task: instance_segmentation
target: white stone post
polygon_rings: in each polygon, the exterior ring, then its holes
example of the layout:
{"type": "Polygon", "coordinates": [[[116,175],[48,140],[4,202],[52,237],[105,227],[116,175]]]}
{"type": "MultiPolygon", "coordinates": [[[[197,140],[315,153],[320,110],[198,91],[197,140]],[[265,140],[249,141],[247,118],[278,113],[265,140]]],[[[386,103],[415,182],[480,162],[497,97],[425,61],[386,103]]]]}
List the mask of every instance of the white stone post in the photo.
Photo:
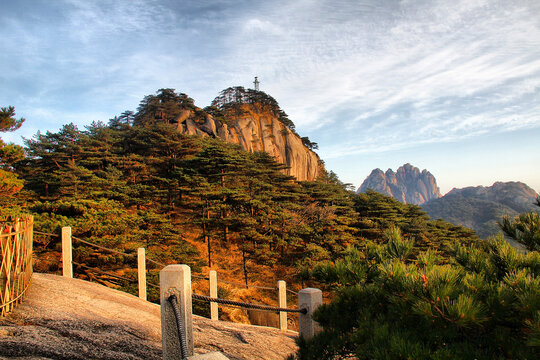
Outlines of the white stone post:
{"type": "MultiPolygon", "coordinates": [[[[214,298],[218,298],[217,285],[217,273],[214,269],[209,272],[209,283],[210,297],[214,298]]],[[[218,304],[215,302],[210,302],[210,306],[211,320],[218,320],[218,304]]]]}
{"type": "Polygon", "coordinates": [[[63,273],[63,277],[73,278],[72,250],[72,231],[71,227],[62,227],[61,231],[62,247],[62,255],[63,273]]]}
{"type": "Polygon", "coordinates": [[[322,303],[322,291],[318,289],[312,288],[307,288],[299,291],[298,296],[298,305],[299,309],[306,308],[308,313],[304,314],[300,313],[299,316],[299,335],[305,339],[310,339],[317,333],[321,331],[321,327],[312,318],[313,313],[322,303]]]}
{"type": "MultiPolygon", "coordinates": [[[[281,308],[286,308],[287,306],[286,283],[284,280],[279,280],[278,283],[278,306],[281,308]]],[[[286,331],[287,329],[287,312],[281,311],[279,314],[279,327],[281,331],[286,331]]]]}
{"type": "Polygon", "coordinates": [[[145,252],[145,248],[138,248],[137,256],[138,264],[138,278],[139,298],[140,298],[144,300],[147,300],[146,276],[146,267],[145,252]]]}
{"type": "Polygon", "coordinates": [[[192,300],[191,275],[189,266],[185,265],[168,265],[160,271],[160,292],[161,314],[162,345],[163,359],[166,360],[181,359],[181,351],[176,322],[173,310],[171,305],[167,300],[171,294],[175,294],[178,300],[178,304],[180,311],[180,317],[185,329],[185,337],[187,345],[188,356],[193,355],[194,344],[193,339],[192,310],[192,300]]]}

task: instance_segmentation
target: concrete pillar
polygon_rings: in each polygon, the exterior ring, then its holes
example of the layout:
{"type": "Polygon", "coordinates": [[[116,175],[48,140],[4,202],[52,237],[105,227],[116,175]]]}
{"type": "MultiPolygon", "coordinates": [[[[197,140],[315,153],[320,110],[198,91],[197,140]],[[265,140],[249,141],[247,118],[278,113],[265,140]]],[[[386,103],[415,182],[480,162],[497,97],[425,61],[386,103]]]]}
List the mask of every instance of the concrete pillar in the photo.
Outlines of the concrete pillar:
{"type": "Polygon", "coordinates": [[[305,339],[310,339],[317,333],[321,331],[321,329],[317,322],[312,319],[313,312],[322,304],[322,291],[318,289],[312,288],[307,288],[299,291],[298,296],[298,306],[300,309],[304,308],[308,309],[306,314],[299,313],[299,335],[305,339]]]}
{"type": "MultiPolygon", "coordinates": [[[[214,269],[209,272],[209,281],[210,297],[214,298],[218,298],[217,285],[217,273],[214,269]]],[[[210,306],[211,320],[218,320],[218,304],[215,302],[210,302],[210,306]]]]}
{"type": "Polygon", "coordinates": [[[188,353],[188,356],[193,355],[194,344],[193,339],[192,310],[192,302],[191,275],[189,266],[185,265],[168,265],[160,271],[160,292],[161,314],[162,345],[163,359],[166,360],[181,359],[181,351],[176,322],[173,310],[171,305],[167,300],[171,294],[177,295],[181,320],[184,326],[188,353]]]}
{"type": "Polygon", "coordinates": [[[146,277],[146,270],[145,249],[143,248],[138,248],[137,256],[138,264],[138,278],[139,298],[140,298],[144,300],[147,300],[146,277]]]}
{"type": "MultiPolygon", "coordinates": [[[[282,308],[286,308],[287,306],[286,286],[286,282],[283,280],[279,280],[278,283],[278,307],[282,308]]],[[[279,327],[281,331],[286,331],[287,329],[287,312],[283,311],[279,313],[279,327]]]]}
{"type": "Polygon", "coordinates": [[[62,247],[62,256],[63,272],[63,276],[69,278],[73,278],[72,250],[72,231],[71,227],[62,227],[61,231],[62,247]]]}

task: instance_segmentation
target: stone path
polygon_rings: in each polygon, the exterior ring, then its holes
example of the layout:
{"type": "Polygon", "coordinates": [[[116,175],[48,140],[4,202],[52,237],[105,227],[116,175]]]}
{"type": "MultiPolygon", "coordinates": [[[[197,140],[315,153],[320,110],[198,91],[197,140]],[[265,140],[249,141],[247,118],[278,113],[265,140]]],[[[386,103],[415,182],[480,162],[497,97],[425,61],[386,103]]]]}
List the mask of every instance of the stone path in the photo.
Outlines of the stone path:
{"type": "MultiPolygon", "coordinates": [[[[96,284],[76,279],[66,279],[56,275],[35,273],[33,277],[31,287],[23,303],[4,319],[0,319],[0,359],[156,359],[161,359],[160,306],[142,300],[134,296],[96,284]]],[[[195,353],[202,354],[219,350],[231,360],[248,359],[281,360],[297,350],[294,340],[296,332],[281,332],[277,329],[224,322],[216,322],[194,315],[194,331],[195,353]]]]}

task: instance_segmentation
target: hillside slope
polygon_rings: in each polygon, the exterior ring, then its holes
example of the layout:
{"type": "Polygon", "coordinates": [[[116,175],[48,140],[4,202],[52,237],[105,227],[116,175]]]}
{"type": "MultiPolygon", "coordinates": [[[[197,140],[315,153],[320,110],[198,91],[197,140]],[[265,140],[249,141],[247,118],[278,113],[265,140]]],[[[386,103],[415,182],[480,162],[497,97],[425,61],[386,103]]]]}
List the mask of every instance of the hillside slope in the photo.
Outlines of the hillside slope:
{"type": "MultiPolygon", "coordinates": [[[[55,275],[34,273],[30,290],[22,304],[4,319],[0,319],[0,358],[5,359],[22,358],[63,359],[161,359],[160,309],[158,305],[147,302],[131,295],[77,279],[66,279],[55,275]]],[[[293,332],[283,333],[276,329],[221,322],[215,322],[194,315],[194,331],[195,353],[206,353],[219,350],[230,359],[283,359],[296,350],[293,332]]]]}
{"type": "Polygon", "coordinates": [[[489,187],[479,186],[460,189],[454,189],[441,198],[432,200],[421,207],[434,219],[441,218],[452,223],[472,228],[482,238],[497,234],[500,230],[497,224],[505,214],[513,218],[521,213],[538,210],[533,204],[536,198],[537,194],[533,189],[521,182],[497,182],[489,187]]]}

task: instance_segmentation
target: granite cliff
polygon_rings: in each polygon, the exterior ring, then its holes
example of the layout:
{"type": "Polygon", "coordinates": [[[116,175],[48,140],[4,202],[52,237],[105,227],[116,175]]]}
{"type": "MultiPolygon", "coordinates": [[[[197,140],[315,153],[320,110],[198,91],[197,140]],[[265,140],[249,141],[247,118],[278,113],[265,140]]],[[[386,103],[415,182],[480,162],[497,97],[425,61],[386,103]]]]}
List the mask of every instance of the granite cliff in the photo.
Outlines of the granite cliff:
{"type": "Polygon", "coordinates": [[[279,106],[276,100],[264,92],[240,87],[234,87],[223,90],[210,106],[202,109],[194,105],[194,101],[185,94],[178,94],[172,89],[159,89],[157,95],[149,95],[142,101],[137,113],[125,113],[117,121],[125,121],[125,117],[133,116],[133,125],[142,125],[156,123],[167,123],[174,127],[183,134],[214,137],[238,145],[245,150],[251,152],[264,151],[270,154],[279,162],[287,166],[284,172],[300,181],[312,181],[317,179],[322,169],[322,162],[317,154],[312,150],[317,148],[317,144],[312,142],[306,137],[301,137],[297,134],[293,123],[279,106]]]}
{"type": "Polygon", "coordinates": [[[300,136],[295,133],[279,120],[277,115],[262,104],[257,102],[238,104],[234,110],[224,110],[226,121],[217,120],[210,113],[201,118],[193,110],[187,109],[177,118],[177,128],[179,132],[186,134],[220,138],[230,143],[239,144],[244,150],[252,152],[264,151],[270,154],[279,162],[287,165],[286,174],[293,176],[300,181],[311,181],[317,179],[321,162],[317,154],[305,146],[300,136]]]}
{"type": "Polygon", "coordinates": [[[417,168],[408,163],[400,167],[394,173],[390,168],[385,173],[378,168],[373,170],[371,174],[367,177],[357,191],[357,193],[365,192],[369,189],[392,197],[403,203],[420,205],[437,198],[441,197],[440,191],[432,174],[425,169],[421,171],[417,168]]]}

